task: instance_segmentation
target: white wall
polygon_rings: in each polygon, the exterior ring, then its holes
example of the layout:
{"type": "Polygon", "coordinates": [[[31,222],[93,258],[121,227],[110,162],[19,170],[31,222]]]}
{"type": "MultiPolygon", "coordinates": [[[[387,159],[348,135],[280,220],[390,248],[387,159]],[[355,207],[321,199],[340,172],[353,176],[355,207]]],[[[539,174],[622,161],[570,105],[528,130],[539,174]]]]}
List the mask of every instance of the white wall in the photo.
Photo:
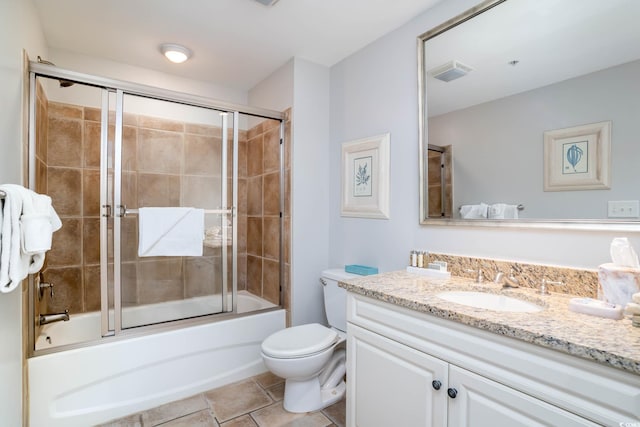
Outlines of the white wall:
{"type": "Polygon", "coordinates": [[[640,159],[640,146],[637,142],[637,116],[628,112],[640,109],[640,85],[636,84],[640,71],[639,60],[515,95],[429,118],[429,142],[438,145],[453,145],[453,158],[454,206],[484,202],[490,203],[503,202],[524,204],[525,208],[521,215],[526,218],[607,218],[607,201],[638,199],[640,195],[636,179],[637,163],[628,159],[640,159]],[[543,131],[612,120],[612,137],[611,188],[606,190],[543,192],[543,131]]]}
{"type": "MultiPolygon", "coordinates": [[[[621,233],[562,230],[500,229],[476,227],[419,226],[418,206],[418,149],[416,36],[475,5],[476,0],[454,0],[440,3],[403,26],[352,55],[331,68],[331,146],[329,175],[331,191],[330,218],[330,265],[357,263],[378,266],[382,272],[404,268],[410,248],[421,248],[431,251],[560,265],[591,268],[609,260],[609,242],[621,233]],[[345,218],[340,217],[340,148],[342,142],[377,134],[391,132],[390,220],[380,220],[345,218]]],[[[636,248],[640,250],[640,233],[624,233],[630,237],[636,248]]]]}
{"type": "Polygon", "coordinates": [[[329,240],[329,190],[327,173],[329,162],[329,69],[302,59],[294,58],[248,92],[250,105],[282,111],[292,106],[291,134],[292,190],[291,294],[291,318],[294,325],[313,322],[325,323],[322,289],[319,280],[320,272],[328,266],[329,240]]]}
{"type": "MultiPolygon", "coordinates": [[[[2,113],[0,117],[0,183],[14,183],[21,184],[22,173],[21,169],[22,159],[21,146],[22,132],[22,49],[26,50],[31,58],[47,53],[39,19],[31,1],[27,0],[3,0],[0,15],[0,98],[2,102],[2,113]]],[[[21,327],[22,305],[21,292],[17,290],[7,294],[0,294],[0,417],[2,425],[11,426],[22,426],[22,338],[21,327]]]]}

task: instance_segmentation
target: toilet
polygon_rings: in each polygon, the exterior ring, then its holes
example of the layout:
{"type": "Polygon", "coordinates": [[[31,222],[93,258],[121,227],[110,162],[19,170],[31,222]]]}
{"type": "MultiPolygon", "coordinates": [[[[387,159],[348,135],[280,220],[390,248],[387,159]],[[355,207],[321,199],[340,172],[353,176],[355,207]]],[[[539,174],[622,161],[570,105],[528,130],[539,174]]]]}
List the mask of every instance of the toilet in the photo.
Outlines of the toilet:
{"type": "Polygon", "coordinates": [[[316,411],[326,407],[338,401],[344,396],[346,389],[344,378],[346,370],[346,356],[344,343],[346,339],[346,291],[338,286],[338,281],[354,278],[359,276],[348,273],[341,269],[332,269],[322,271],[320,281],[323,285],[324,301],[329,327],[316,323],[302,325],[284,329],[271,335],[264,340],[261,347],[263,360],[267,368],[274,374],[285,379],[285,386],[283,406],[286,411],[297,413],[316,411]]]}

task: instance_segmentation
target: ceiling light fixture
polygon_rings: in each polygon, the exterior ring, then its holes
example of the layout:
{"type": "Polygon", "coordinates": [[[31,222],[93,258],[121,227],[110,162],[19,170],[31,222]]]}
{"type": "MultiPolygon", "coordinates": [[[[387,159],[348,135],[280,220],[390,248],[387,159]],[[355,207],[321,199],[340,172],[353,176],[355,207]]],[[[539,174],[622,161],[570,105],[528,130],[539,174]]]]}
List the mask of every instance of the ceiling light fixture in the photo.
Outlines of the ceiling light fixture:
{"type": "Polygon", "coordinates": [[[165,57],[170,61],[174,63],[180,63],[184,62],[192,56],[192,51],[182,45],[166,43],[160,45],[160,50],[165,57]]]}

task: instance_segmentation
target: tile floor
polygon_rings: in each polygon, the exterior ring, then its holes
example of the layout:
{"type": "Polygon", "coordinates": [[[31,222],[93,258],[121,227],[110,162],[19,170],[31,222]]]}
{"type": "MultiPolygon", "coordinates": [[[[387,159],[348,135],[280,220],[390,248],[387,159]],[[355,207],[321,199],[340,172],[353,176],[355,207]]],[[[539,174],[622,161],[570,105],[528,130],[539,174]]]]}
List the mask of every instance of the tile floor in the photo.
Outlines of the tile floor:
{"type": "Polygon", "coordinates": [[[215,389],[178,401],[173,402],[100,425],[100,427],[145,427],[152,426],[175,427],[321,427],[328,426],[345,427],[345,399],[320,411],[298,414],[287,413],[283,408],[284,380],[268,372],[251,378],[215,389]]]}

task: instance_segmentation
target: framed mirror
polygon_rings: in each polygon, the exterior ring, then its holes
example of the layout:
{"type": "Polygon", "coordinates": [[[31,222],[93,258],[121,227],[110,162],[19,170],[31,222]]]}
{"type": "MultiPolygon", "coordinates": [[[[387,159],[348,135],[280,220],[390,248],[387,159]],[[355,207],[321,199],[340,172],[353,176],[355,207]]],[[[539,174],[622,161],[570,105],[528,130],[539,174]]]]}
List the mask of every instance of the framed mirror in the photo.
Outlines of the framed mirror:
{"type": "Polygon", "coordinates": [[[636,0],[488,0],[418,37],[420,154],[420,223],[425,224],[640,230],[640,181],[638,175],[640,160],[640,36],[640,2],[636,0]]]}

